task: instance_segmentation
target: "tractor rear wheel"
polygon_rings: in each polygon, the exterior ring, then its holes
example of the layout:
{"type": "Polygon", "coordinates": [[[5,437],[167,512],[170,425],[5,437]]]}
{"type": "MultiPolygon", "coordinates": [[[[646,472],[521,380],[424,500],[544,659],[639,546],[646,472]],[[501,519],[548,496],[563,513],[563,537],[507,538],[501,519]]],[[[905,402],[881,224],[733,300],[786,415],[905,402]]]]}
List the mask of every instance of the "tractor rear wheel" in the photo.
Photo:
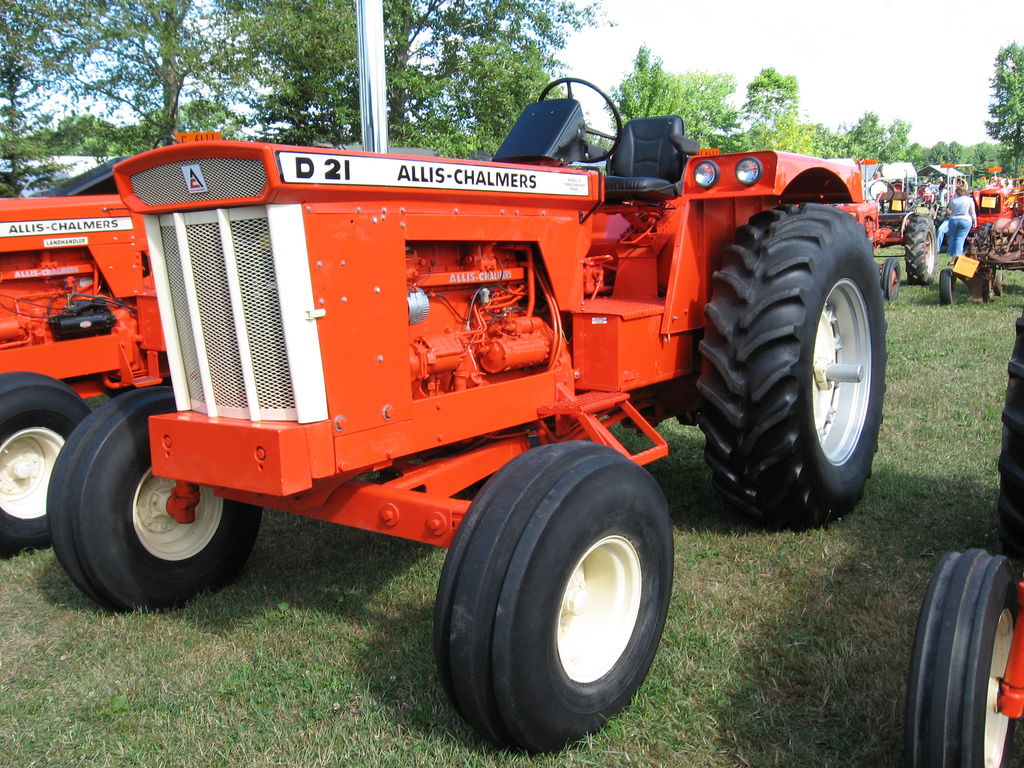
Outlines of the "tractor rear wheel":
{"type": "Polygon", "coordinates": [[[1016,557],[1024,557],[1024,314],[1016,320],[1016,339],[1008,367],[1008,380],[1002,417],[1003,426],[1000,456],[998,465],[1000,477],[998,505],[999,523],[999,534],[1004,553],[1016,557]]]}
{"type": "Polygon", "coordinates": [[[957,290],[956,277],[951,269],[942,269],[939,274],[939,300],[941,305],[950,305],[955,303],[957,290]]]}
{"type": "Polygon", "coordinates": [[[899,260],[895,257],[887,257],[883,262],[880,272],[880,282],[884,298],[888,301],[895,301],[899,293],[901,282],[899,260]]]}
{"type": "Polygon", "coordinates": [[[66,440],[78,423],[89,415],[91,409],[74,390],[63,382],[44,375],[28,372],[0,373],[0,557],[9,557],[25,549],[50,546],[49,527],[46,514],[47,490],[52,470],[66,440]]]}
{"type": "Polygon", "coordinates": [[[951,552],[944,555],[932,577],[918,619],[907,690],[905,721],[905,765],[909,768],[930,768],[941,765],[950,768],[1009,767],[1014,722],[996,710],[999,680],[1005,671],[1018,610],[1013,574],[1006,558],[977,549],[962,553],[951,552]]]}
{"type": "Polygon", "coordinates": [[[937,261],[936,237],[934,223],[930,216],[919,214],[909,214],[904,231],[903,243],[906,253],[906,276],[908,285],[929,285],[934,281],[937,261]]]}
{"type": "Polygon", "coordinates": [[[704,365],[697,385],[704,398],[700,424],[706,436],[705,458],[713,470],[715,484],[732,505],[771,526],[807,527],[821,524],[852,509],[862,494],[877,445],[885,383],[885,323],[877,267],[863,229],[851,215],[825,205],[788,206],[758,214],[738,230],[736,243],[727,248],[721,268],[713,277],[712,298],[704,311],[709,321],[700,347],[704,365]]]}
{"type": "Polygon", "coordinates": [[[55,553],[74,581],[104,606],[115,610],[156,609],[177,606],[201,592],[220,588],[238,574],[250,554],[259,530],[262,509],[213,496],[212,491],[203,487],[194,522],[180,525],[166,512],[166,503],[175,481],[154,477],[151,468],[148,417],[175,409],[172,391],[162,387],[132,391],[104,405],[92,416],[82,437],[74,446],[51,489],[52,525],[62,527],[53,537],[55,553]]]}
{"type": "Polygon", "coordinates": [[[458,710],[482,736],[502,747],[512,746],[536,752],[557,750],[597,730],[628,703],[646,677],[664,627],[672,581],[673,539],[667,508],[660,488],[646,471],[610,448],[582,442],[579,447],[543,446],[524,454],[493,477],[467,515],[472,527],[459,529],[442,576],[435,613],[435,648],[442,676],[458,710]]]}

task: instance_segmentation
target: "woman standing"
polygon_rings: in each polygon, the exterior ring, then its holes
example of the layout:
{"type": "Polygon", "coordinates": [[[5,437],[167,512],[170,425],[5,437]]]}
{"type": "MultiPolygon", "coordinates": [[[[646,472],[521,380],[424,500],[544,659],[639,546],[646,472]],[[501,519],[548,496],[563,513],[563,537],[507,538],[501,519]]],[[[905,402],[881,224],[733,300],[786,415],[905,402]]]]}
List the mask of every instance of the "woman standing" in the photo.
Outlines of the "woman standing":
{"type": "Polygon", "coordinates": [[[965,185],[961,184],[957,185],[954,196],[950,201],[947,209],[949,213],[949,238],[950,242],[948,252],[950,256],[962,256],[965,242],[972,228],[977,225],[977,215],[973,198],[969,193],[965,185]]]}

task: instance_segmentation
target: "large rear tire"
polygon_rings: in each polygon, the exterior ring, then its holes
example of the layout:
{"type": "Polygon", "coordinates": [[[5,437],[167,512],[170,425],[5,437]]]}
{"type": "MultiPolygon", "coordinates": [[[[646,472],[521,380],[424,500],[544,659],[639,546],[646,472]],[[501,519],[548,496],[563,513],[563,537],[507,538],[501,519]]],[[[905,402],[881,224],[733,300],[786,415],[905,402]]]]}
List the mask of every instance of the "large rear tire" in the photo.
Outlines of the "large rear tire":
{"type": "Polygon", "coordinates": [[[936,271],[937,259],[936,237],[934,223],[930,216],[919,214],[909,214],[904,231],[903,245],[905,249],[906,275],[908,285],[930,285],[934,280],[936,271]]]}
{"type": "Polygon", "coordinates": [[[996,710],[999,681],[1005,670],[1018,611],[1013,575],[1006,558],[977,549],[962,553],[947,553],[941,560],[931,580],[919,615],[908,682],[905,721],[905,763],[908,768],[1006,768],[1009,764],[1014,722],[996,710]]]}
{"type": "Polygon", "coordinates": [[[1001,447],[998,466],[1000,475],[999,496],[997,506],[999,517],[999,535],[1004,553],[1016,557],[1024,557],[1024,314],[1016,320],[1016,339],[1008,366],[1008,380],[1002,417],[1003,425],[1001,447]]]}
{"type": "Polygon", "coordinates": [[[738,230],[735,244],[727,247],[721,269],[714,274],[712,298],[705,310],[708,321],[700,348],[704,361],[698,387],[705,399],[699,423],[706,436],[705,459],[713,470],[715,485],[731,504],[769,525],[802,528],[822,524],[851,510],[862,495],[877,445],[885,386],[885,324],[877,266],[863,229],[851,215],[827,206],[808,205],[764,211],[738,230]]]}
{"type": "Polygon", "coordinates": [[[664,625],[671,590],[673,550],[671,527],[662,491],[646,471],[610,448],[583,442],[577,446],[545,446],[527,452],[494,476],[466,515],[471,527],[460,527],[442,575],[435,612],[435,649],[445,686],[459,711],[481,735],[501,747],[513,746],[537,752],[557,750],[597,730],[628,703],[647,675],[664,625]]]}
{"type": "Polygon", "coordinates": [[[200,592],[218,589],[234,578],[245,564],[257,537],[262,512],[260,508],[218,498],[204,487],[193,524],[179,524],[166,513],[166,501],[175,482],[152,476],[147,418],[174,409],[173,393],[167,388],[149,388],[130,392],[104,405],[90,420],[79,442],[76,438],[73,453],[61,457],[62,465],[51,487],[50,511],[53,525],[62,527],[53,537],[55,553],[75,583],[100,604],[115,610],[158,609],[180,605],[200,592]]]}
{"type": "Polygon", "coordinates": [[[44,375],[30,372],[10,372],[0,374],[0,557],[9,557],[25,549],[48,547],[50,542],[46,509],[49,480],[56,460],[72,430],[90,413],[90,408],[74,390],[63,382],[44,375]]]}

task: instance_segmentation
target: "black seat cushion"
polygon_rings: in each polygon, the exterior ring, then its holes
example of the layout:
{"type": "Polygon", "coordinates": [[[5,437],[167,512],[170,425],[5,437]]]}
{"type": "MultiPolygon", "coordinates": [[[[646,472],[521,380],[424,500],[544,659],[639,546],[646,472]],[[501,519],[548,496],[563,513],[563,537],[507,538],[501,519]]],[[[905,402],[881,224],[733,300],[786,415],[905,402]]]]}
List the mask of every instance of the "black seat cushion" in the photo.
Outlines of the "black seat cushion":
{"type": "Polygon", "coordinates": [[[697,142],[685,138],[683,120],[677,116],[635,118],[625,125],[620,146],[608,162],[606,180],[606,200],[641,199],[664,200],[676,197],[681,193],[683,169],[688,155],[697,153],[697,142]]]}

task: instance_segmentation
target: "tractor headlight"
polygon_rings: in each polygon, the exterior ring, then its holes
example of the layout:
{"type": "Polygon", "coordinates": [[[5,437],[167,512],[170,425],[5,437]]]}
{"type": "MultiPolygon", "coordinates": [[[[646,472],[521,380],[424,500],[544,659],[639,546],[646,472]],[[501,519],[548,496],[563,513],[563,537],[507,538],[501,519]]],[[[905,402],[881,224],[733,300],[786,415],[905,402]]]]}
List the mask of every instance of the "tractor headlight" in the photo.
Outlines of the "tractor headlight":
{"type": "Polygon", "coordinates": [[[763,167],[761,163],[757,158],[752,157],[748,157],[739,161],[736,166],[735,171],[736,177],[739,182],[747,186],[751,186],[759,181],[763,174],[763,167]]]}
{"type": "Polygon", "coordinates": [[[697,185],[705,189],[709,189],[718,182],[720,175],[720,171],[718,166],[715,162],[708,160],[703,160],[695,166],[694,173],[694,180],[697,185]]]}

